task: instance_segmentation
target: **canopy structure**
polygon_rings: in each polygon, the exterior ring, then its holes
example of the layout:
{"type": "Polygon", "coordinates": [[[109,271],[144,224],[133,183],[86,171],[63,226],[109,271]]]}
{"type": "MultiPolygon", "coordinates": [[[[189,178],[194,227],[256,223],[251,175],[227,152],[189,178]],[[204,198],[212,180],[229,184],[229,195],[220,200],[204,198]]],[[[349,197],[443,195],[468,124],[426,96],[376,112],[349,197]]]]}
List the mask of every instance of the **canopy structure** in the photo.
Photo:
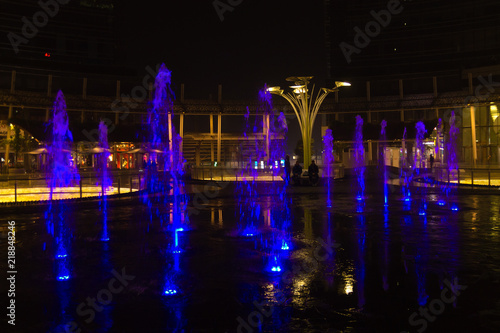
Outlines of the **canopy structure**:
{"type": "Polygon", "coordinates": [[[95,147],[87,151],[82,153],[89,153],[96,154],[107,153],[114,152],[111,149],[99,147],[95,147]]]}
{"type": "Polygon", "coordinates": [[[36,149],[27,153],[27,154],[32,155],[48,154],[49,152],[47,148],[43,147],[36,149]]]}
{"type": "Polygon", "coordinates": [[[134,149],[127,152],[125,153],[132,154],[146,154],[151,153],[160,154],[165,152],[157,149],[156,149],[136,148],[138,149],[134,149]]]}

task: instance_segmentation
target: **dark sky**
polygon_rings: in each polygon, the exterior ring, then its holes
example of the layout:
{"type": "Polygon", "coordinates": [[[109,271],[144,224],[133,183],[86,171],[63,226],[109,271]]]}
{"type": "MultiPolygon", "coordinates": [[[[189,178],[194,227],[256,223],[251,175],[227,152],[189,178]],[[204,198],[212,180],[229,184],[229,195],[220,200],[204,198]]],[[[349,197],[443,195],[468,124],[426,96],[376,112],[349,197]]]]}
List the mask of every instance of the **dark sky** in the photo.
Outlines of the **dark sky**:
{"type": "MultiPolygon", "coordinates": [[[[216,95],[217,84],[223,84],[224,98],[254,98],[261,87],[266,83],[270,85],[284,85],[286,76],[299,75],[312,75],[317,77],[319,83],[323,84],[326,76],[326,57],[324,49],[324,21],[323,0],[293,1],[245,0],[232,11],[224,12],[224,22],[220,20],[211,0],[195,1],[155,1],[147,0],[128,4],[116,9],[121,28],[120,32],[126,63],[142,72],[147,65],[153,66],[163,61],[173,72],[173,84],[185,83],[186,89],[186,98],[206,98],[210,94],[216,95]]],[[[221,0],[224,4],[229,0],[221,0]]]]}

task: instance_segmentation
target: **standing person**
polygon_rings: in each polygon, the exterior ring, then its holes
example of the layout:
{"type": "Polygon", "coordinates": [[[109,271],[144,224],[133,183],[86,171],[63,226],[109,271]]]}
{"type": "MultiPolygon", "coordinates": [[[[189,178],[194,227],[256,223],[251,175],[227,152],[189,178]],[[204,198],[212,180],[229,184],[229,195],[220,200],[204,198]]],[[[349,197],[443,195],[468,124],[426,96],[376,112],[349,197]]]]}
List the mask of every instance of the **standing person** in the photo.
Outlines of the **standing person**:
{"type": "Polygon", "coordinates": [[[308,169],[308,172],[311,185],[313,185],[313,186],[317,185],[319,178],[319,169],[317,165],[315,164],[315,160],[312,160],[311,164],[308,169]]]}
{"type": "Polygon", "coordinates": [[[434,159],[433,154],[430,154],[429,160],[430,164],[430,166],[431,170],[432,170],[434,162],[434,159]]]}
{"type": "Polygon", "coordinates": [[[285,160],[284,170],[285,174],[285,180],[286,184],[288,184],[290,180],[290,174],[291,170],[290,159],[289,155],[286,155],[285,160]]]}

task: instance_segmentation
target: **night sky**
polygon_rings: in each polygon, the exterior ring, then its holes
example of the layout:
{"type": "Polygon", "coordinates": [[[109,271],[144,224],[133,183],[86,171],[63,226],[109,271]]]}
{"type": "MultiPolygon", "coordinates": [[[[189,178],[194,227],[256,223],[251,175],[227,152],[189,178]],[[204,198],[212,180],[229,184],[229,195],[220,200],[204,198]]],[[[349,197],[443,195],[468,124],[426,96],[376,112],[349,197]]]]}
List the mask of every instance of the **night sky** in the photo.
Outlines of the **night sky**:
{"type": "Polygon", "coordinates": [[[284,85],[286,77],[294,75],[315,75],[319,84],[323,84],[326,76],[326,56],[324,46],[324,12],[323,1],[267,1],[261,0],[243,1],[231,11],[226,11],[222,23],[213,5],[213,0],[195,1],[154,1],[149,0],[121,5],[116,11],[119,27],[119,32],[123,50],[122,60],[129,66],[143,72],[146,65],[153,66],[163,61],[173,72],[173,84],[186,83],[186,98],[206,98],[211,94],[216,97],[217,84],[223,84],[224,98],[255,98],[259,89],[266,83],[270,85],[284,85]]]}

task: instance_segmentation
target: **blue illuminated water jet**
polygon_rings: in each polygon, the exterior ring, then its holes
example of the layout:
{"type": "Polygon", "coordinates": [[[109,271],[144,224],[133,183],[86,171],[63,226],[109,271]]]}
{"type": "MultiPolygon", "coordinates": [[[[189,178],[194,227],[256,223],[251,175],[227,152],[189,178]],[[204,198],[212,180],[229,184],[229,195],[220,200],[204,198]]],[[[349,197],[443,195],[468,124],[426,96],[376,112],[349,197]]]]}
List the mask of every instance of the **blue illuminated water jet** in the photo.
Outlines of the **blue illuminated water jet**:
{"type": "MultiPolygon", "coordinates": [[[[420,170],[425,162],[425,153],[424,138],[426,131],[424,123],[420,121],[415,124],[416,132],[416,149],[414,157],[414,170],[417,176],[420,174],[420,170]]],[[[426,215],[426,210],[427,206],[426,201],[426,186],[421,186],[421,201],[419,211],[419,215],[422,216],[426,215]]]]}
{"type": "Polygon", "coordinates": [[[50,172],[47,176],[48,184],[50,188],[50,201],[48,209],[45,214],[47,230],[54,237],[55,247],[54,253],[56,269],[56,280],[63,281],[70,279],[70,271],[69,254],[68,250],[70,242],[70,236],[65,223],[65,204],[54,202],[55,197],[54,193],[58,189],[76,185],[80,179],[71,153],[73,138],[71,131],[69,129],[69,121],[66,109],[66,104],[63,92],[58,90],[53,106],[52,118],[49,124],[52,128],[51,135],[51,139],[48,147],[50,167],[50,172]]]}
{"type": "Polygon", "coordinates": [[[407,153],[406,144],[406,139],[407,131],[406,126],[404,129],[402,141],[402,156],[403,158],[401,162],[401,173],[400,178],[405,181],[404,182],[402,187],[402,191],[403,199],[406,202],[410,202],[411,200],[410,181],[411,183],[410,171],[408,165],[407,153]]]}
{"type": "Polygon", "coordinates": [[[386,163],[385,151],[386,141],[386,132],[387,122],[384,120],[382,120],[381,125],[380,141],[381,143],[379,147],[381,163],[379,163],[380,167],[384,168],[383,169],[383,176],[384,196],[384,206],[388,207],[388,179],[386,163]]]}
{"type": "Polygon", "coordinates": [[[101,196],[100,207],[103,214],[103,223],[101,239],[103,241],[109,241],[108,226],[107,222],[108,206],[106,192],[111,187],[112,183],[108,170],[109,151],[108,136],[108,129],[104,121],[100,121],[98,131],[99,129],[99,143],[101,151],[98,156],[99,162],[99,168],[101,172],[101,185],[102,191],[101,196]]]}
{"type": "MultiPolygon", "coordinates": [[[[446,152],[446,160],[448,168],[448,177],[449,179],[445,188],[446,199],[449,203],[450,197],[455,188],[453,184],[458,183],[459,172],[457,153],[458,144],[459,136],[459,128],[457,124],[455,113],[456,112],[452,111],[449,122],[450,126],[446,152]]],[[[456,203],[451,203],[451,210],[456,211],[459,209],[456,203]]]]}
{"type": "Polygon", "coordinates": [[[356,117],[355,140],[354,152],[355,154],[355,168],[357,179],[358,186],[357,195],[357,200],[360,201],[364,200],[365,182],[364,174],[365,170],[365,153],[363,141],[363,120],[361,116],[357,115],[356,117]]]}

